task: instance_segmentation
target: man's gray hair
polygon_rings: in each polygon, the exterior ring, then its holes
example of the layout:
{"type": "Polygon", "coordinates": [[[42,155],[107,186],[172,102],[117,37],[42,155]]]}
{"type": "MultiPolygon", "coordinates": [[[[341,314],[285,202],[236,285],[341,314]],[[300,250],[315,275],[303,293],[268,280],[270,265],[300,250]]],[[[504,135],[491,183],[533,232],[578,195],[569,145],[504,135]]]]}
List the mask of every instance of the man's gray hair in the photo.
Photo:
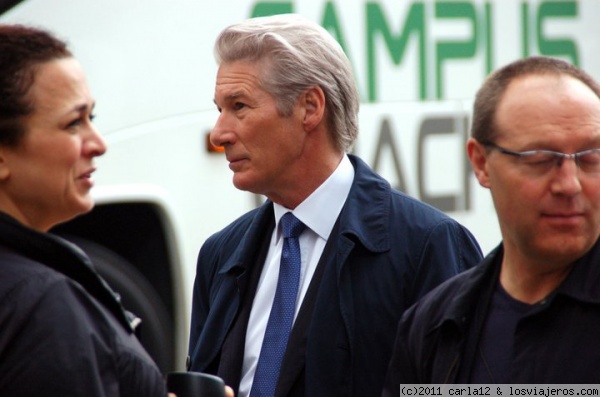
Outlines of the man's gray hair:
{"type": "Polygon", "coordinates": [[[347,152],[354,142],[358,133],[358,121],[359,97],[350,62],[339,44],[324,28],[296,14],[284,14],[274,16],[254,18],[229,26],[221,32],[216,41],[214,51],[218,64],[239,61],[255,62],[260,65],[261,74],[259,78],[261,86],[275,98],[279,113],[283,116],[289,116],[297,100],[308,88],[318,86],[324,91],[326,102],[326,111],[325,115],[332,138],[337,148],[347,152]]]}

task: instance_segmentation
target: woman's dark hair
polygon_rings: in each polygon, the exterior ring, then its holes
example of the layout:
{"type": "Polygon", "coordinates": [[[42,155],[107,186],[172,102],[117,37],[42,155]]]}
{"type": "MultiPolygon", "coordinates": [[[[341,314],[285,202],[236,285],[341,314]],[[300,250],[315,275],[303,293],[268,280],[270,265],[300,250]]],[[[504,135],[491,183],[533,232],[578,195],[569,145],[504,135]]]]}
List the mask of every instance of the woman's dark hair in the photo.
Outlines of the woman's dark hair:
{"type": "Polygon", "coordinates": [[[33,112],[33,105],[28,94],[34,82],[37,68],[40,64],[59,59],[73,57],[65,42],[60,40],[50,33],[41,29],[18,25],[0,24],[0,145],[11,146],[17,145],[24,133],[23,118],[33,112]]]}

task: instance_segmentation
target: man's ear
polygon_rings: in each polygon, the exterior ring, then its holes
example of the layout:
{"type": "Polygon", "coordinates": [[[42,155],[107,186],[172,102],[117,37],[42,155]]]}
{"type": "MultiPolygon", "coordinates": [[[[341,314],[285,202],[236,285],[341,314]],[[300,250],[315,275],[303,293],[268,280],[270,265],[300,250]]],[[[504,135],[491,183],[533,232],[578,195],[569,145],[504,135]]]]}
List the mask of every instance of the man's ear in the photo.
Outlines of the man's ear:
{"type": "Polygon", "coordinates": [[[325,108],[325,95],[320,86],[314,86],[306,90],[302,97],[302,103],[304,111],[304,118],[303,123],[306,131],[311,131],[324,120],[325,108]]]}
{"type": "Polygon", "coordinates": [[[489,181],[489,177],[487,169],[487,160],[486,149],[483,145],[473,138],[470,138],[467,142],[467,152],[472,168],[477,179],[479,183],[482,187],[489,188],[490,186],[489,181]]]}

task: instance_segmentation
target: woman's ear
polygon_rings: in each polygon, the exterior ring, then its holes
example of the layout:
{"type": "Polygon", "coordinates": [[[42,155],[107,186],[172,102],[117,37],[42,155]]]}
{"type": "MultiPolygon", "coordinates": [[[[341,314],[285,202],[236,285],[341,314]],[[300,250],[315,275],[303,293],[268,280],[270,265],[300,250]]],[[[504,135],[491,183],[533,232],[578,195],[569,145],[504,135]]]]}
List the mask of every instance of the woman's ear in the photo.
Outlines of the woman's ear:
{"type": "Polygon", "coordinates": [[[5,147],[0,146],[0,182],[8,179],[10,175],[11,174],[10,169],[8,162],[8,158],[6,155],[6,151],[9,150],[5,147]]]}
{"type": "Polygon", "coordinates": [[[302,97],[302,103],[304,110],[304,118],[303,123],[306,130],[311,131],[320,124],[324,120],[325,108],[325,96],[323,90],[317,85],[306,90],[302,97]]]}
{"type": "Polygon", "coordinates": [[[472,168],[477,179],[479,183],[482,187],[489,188],[490,186],[489,181],[489,177],[487,169],[487,157],[486,148],[479,142],[473,138],[470,138],[467,142],[467,152],[472,168]]]}

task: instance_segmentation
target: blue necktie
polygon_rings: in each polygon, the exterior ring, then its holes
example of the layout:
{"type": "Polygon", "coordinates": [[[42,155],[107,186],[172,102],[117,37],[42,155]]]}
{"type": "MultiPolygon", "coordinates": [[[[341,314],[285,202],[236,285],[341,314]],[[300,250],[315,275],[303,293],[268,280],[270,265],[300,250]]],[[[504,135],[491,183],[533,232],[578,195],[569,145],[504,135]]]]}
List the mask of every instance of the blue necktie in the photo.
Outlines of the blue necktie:
{"type": "Polygon", "coordinates": [[[299,242],[298,238],[306,226],[289,211],[281,217],[282,233],[284,239],[281,258],[279,276],[274,299],[266,329],[264,338],[251,390],[250,397],[273,397],[292,325],[294,316],[299,283],[301,262],[299,242]]]}

